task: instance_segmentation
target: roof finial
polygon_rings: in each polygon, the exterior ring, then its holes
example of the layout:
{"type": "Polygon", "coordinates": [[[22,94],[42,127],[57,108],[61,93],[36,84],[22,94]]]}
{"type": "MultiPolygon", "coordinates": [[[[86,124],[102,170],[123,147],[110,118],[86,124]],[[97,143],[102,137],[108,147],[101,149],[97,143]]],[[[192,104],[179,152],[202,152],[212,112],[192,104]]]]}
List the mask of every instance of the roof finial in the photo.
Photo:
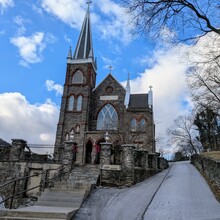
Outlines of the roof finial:
{"type": "Polygon", "coordinates": [[[88,10],[87,8],[88,12],[90,9],[90,5],[92,2],[93,1],[89,0],[85,3],[88,4],[88,10]]]}
{"type": "Polygon", "coordinates": [[[151,85],[149,86],[150,90],[151,91],[153,87],[151,85]]]}
{"type": "Polygon", "coordinates": [[[113,66],[110,65],[108,68],[110,69],[110,74],[112,72],[113,66]]]}

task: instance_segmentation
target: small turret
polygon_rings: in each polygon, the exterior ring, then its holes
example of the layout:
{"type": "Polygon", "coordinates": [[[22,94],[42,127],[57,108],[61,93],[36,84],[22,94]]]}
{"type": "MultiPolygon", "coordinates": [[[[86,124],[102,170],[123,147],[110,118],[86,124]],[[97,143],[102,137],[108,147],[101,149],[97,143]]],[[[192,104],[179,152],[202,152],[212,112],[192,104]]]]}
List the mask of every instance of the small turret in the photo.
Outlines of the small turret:
{"type": "Polygon", "coordinates": [[[124,104],[126,107],[127,108],[128,108],[130,97],[130,75],[128,72],[128,76],[126,88],[126,93],[125,97],[124,104]]]}
{"type": "Polygon", "coordinates": [[[149,87],[150,89],[148,93],[148,104],[149,108],[151,108],[152,110],[153,106],[153,93],[152,88],[154,87],[151,86],[149,87]]]}
{"type": "Polygon", "coordinates": [[[69,64],[72,59],[72,52],[71,45],[68,52],[67,60],[67,64],[68,62],[69,64]]]}

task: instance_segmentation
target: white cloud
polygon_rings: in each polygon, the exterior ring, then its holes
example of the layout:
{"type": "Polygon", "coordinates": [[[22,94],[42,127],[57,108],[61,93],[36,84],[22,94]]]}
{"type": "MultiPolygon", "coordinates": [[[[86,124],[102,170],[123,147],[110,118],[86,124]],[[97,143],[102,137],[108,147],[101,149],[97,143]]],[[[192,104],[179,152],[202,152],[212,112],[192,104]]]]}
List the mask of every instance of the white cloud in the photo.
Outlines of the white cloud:
{"type": "Polygon", "coordinates": [[[49,100],[42,104],[30,104],[22,94],[18,93],[4,93],[0,95],[0,122],[0,130],[1,138],[5,140],[10,143],[12,138],[17,138],[26,140],[30,144],[54,144],[55,142],[56,125],[58,121],[59,110],[57,106],[49,100]]]}
{"type": "Polygon", "coordinates": [[[42,8],[50,14],[51,14],[57,17],[64,22],[75,28],[80,29],[85,13],[85,8],[86,6],[84,1],[80,0],[42,0],[41,3],[42,8]]]}
{"type": "Polygon", "coordinates": [[[21,56],[20,65],[27,67],[31,64],[38,63],[42,61],[43,59],[42,53],[46,46],[46,43],[53,43],[56,41],[56,37],[50,33],[46,34],[42,32],[36,32],[30,36],[16,36],[11,38],[10,41],[10,42],[18,48],[20,56],[21,56]]]}
{"type": "Polygon", "coordinates": [[[11,43],[18,47],[20,56],[22,57],[20,64],[26,66],[29,64],[37,63],[42,61],[42,56],[41,54],[46,45],[45,44],[43,41],[44,35],[44,33],[42,32],[37,32],[33,34],[34,35],[28,37],[22,36],[15,37],[11,38],[11,43]]]}
{"type": "Polygon", "coordinates": [[[36,6],[37,5],[32,4],[32,10],[41,15],[43,14],[43,12],[41,8],[36,6]]]}
{"type": "Polygon", "coordinates": [[[4,10],[9,7],[13,7],[14,5],[14,1],[12,0],[0,0],[0,10],[1,14],[3,14],[4,10]]]}
{"type": "Polygon", "coordinates": [[[48,91],[55,91],[56,93],[56,95],[62,95],[63,93],[63,86],[58,84],[55,84],[55,82],[51,80],[46,80],[46,84],[45,82],[48,91]]]}

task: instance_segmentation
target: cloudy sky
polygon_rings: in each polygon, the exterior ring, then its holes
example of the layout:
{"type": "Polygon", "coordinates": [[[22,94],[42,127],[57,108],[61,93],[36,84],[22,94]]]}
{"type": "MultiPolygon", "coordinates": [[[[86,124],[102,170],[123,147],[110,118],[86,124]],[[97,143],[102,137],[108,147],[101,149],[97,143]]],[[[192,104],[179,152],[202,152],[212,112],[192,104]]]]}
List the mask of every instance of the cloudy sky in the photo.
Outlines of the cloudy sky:
{"type": "MultiPolygon", "coordinates": [[[[19,138],[24,139],[31,143],[37,144],[41,143],[48,144],[54,144],[62,91],[62,87],[64,83],[66,67],[66,58],[70,45],[74,51],[82,23],[87,7],[85,0],[46,0],[28,1],[0,0],[0,71],[1,75],[0,86],[0,137],[10,143],[12,138],[19,138]]],[[[91,14],[94,50],[98,63],[97,85],[109,74],[108,66],[113,65],[112,73],[122,84],[126,81],[128,72],[130,73],[132,93],[147,93],[150,85],[153,85],[155,118],[157,136],[161,138],[166,135],[166,130],[177,116],[187,111],[190,105],[185,78],[185,73],[188,67],[187,63],[183,62],[184,58],[184,51],[189,46],[170,47],[169,38],[172,34],[167,31],[156,42],[147,38],[146,36],[138,37],[131,34],[132,27],[128,25],[128,19],[123,10],[115,0],[95,0],[91,6],[91,14]]],[[[162,142],[158,147],[167,147],[166,143],[162,142]]]]}

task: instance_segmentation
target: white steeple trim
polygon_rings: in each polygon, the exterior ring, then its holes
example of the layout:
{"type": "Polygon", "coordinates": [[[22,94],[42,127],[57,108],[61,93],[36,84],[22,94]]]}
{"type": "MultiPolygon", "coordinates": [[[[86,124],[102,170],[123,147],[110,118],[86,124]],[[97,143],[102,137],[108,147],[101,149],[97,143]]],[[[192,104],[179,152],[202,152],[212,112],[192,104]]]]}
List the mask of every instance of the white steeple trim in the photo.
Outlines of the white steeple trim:
{"type": "Polygon", "coordinates": [[[150,89],[148,93],[148,105],[152,110],[153,104],[153,93],[152,88],[154,87],[151,86],[149,87],[150,89]]]}
{"type": "Polygon", "coordinates": [[[124,104],[126,107],[127,108],[128,108],[130,97],[130,75],[128,72],[128,76],[126,88],[126,93],[125,97],[124,104]]]}

